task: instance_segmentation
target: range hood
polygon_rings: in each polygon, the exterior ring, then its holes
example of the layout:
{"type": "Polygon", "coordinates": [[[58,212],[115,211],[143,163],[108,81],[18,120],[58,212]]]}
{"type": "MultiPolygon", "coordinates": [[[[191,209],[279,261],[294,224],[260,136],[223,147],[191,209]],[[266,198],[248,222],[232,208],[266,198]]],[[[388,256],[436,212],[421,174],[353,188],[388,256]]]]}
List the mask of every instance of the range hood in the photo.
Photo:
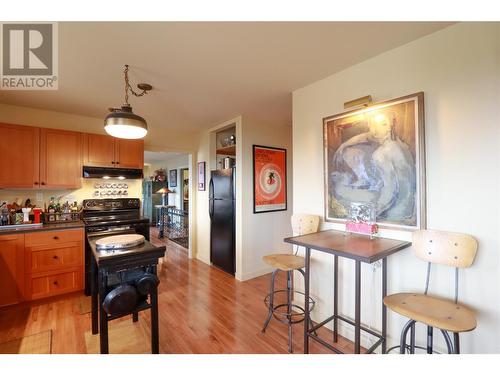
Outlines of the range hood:
{"type": "Polygon", "coordinates": [[[116,179],[143,179],[143,169],[112,168],[100,167],[93,167],[83,166],[83,178],[93,178],[116,179]]]}

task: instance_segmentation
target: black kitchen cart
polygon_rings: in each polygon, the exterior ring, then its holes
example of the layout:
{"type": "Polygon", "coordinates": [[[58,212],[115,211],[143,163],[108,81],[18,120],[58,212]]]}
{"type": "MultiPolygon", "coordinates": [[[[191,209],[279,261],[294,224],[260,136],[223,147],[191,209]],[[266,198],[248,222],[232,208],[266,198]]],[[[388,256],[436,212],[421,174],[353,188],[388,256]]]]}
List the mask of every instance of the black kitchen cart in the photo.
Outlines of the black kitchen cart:
{"type": "Polygon", "coordinates": [[[147,298],[142,299],[133,309],[125,313],[114,315],[108,314],[104,309],[103,305],[107,294],[111,292],[113,288],[111,280],[118,280],[117,274],[125,274],[129,276],[120,281],[130,284],[134,283],[134,275],[140,277],[146,273],[156,276],[158,259],[165,256],[166,246],[157,247],[146,241],[142,244],[133,248],[109,251],[97,251],[95,242],[99,237],[88,240],[93,254],[91,283],[92,297],[92,334],[100,333],[100,354],[109,354],[108,335],[108,321],[132,314],[134,323],[138,320],[139,311],[151,309],[151,350],[154,355],[159,353],[158,303],[158,296],[157,287],[152,288],[147,298]]]}
{"type": "Polygon", "coordinates": [[[314,334],[316,330],[333,320],[333,342],[337,342],[338,334],[338,319],[354,326],[355,330],[355,338],[354,342],[355,354],[359,354],[361,349],[360,340],[361,329],[379,339],[368,349],[366,353],[372,353],[378,346],[382,344],[382,353],[386,353],[386,329],[387,311],[383,299],[387,293],[387,257],[392,254],[411,246],[411,242],[402,241],[376,237],[372,238],[368,236],[333,230],[328,230],[306,235],[285,238],[285,242],[305,247],[305,302],[309,301],[310,287],[310,265],[311,249],[334,255],[334,315],[311,327],[309,310],[305,308],[304,331],[304,353],[309,354],[309,337],[336,353],[344,353],[314,334]],[[361,262],[368,263],[373,263],[382,260],[382,333],[361,326],[361,262]],[[355,264],[355,317],[354,321],[338,314],[338,256],[354,260],[355,264]]]}

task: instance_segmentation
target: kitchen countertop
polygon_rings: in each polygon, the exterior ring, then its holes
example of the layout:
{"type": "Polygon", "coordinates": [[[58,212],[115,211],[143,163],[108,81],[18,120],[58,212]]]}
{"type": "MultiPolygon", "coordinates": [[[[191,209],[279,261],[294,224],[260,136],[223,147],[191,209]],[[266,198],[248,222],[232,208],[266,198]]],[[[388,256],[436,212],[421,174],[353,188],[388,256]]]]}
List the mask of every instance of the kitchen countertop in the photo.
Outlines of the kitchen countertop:
{"type": "Polygon", "coordinates": [[[76,222],[54,223],[55,224],[47,223],[43,225],[38,227],[18,227],[12,226],[7,229],[0,229],[0,235],[7,234],[22,233],[37,232],[42,231],[57,230],[76,229],[85,227],[83,221],[74,221],[76,222]]]}

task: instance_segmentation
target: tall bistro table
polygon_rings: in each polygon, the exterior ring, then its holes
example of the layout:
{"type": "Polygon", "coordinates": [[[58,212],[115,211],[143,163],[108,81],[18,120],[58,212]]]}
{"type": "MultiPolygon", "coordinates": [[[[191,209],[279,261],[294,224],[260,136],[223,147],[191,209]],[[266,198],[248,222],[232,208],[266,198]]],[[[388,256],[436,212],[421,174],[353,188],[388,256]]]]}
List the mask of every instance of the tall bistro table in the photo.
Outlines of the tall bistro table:
{"type": "Polygon", "coordinates": [[[311,327],[309,309],[305,308],[304,329],[304,353],[309,354],[309,337],[336,353],[344,353],[314,334],[317,329],[333,320],[333,342],[337,342],[338,336],[338,319],[354,326],[355,330],[355,338],[354,342],[355,354],[360,354],[360,334],[361,330],[379,338],[366,352],[371,354],[378,346],[382,344],[382,353],[386,354],[386,329],[387,311],[382,301],[382,333],[379,333],[361,326],[361,262],[370,264],[382,259],[382,300],[387,295],[387,257],[412,245],[410,242],[396,240],[377,237],[372,238],[368,236],[333,230],[328,230],[306,235],[285,238],[285,242],[305,247],[305,304],[309,300],[310,288],[310,265],[311,249],[334,255],[334,314],[320,323],[311,327]],[[354,321],[338,314],[338,256],[354,260],[355,264],[355,317],[354,321]]]}

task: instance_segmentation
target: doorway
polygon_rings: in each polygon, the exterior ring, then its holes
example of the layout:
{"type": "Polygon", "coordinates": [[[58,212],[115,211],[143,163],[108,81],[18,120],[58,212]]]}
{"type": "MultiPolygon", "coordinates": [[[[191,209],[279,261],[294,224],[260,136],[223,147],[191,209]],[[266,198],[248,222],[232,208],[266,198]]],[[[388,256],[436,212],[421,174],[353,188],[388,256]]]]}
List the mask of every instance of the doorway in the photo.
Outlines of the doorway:
{"type": "Polygon", "coordinates": [[[145,151],[145,166],[144,173],[145,179],[143,193],[144,216],[150,217],[152,226],[150,234],[156,242],[166,243],[173,242],[183,248],[190,253],[191,249],[190,232],[191,219],[189,214],[192,190],[190,174],[191,175],[192,154],[177,152],[161,152],[145,151]],[[148,190],[149,185],[155,187],[148,190]],[[160,184],[163,189],[157,189],[160,184]],[[150,212],[145,212],[148,207],[150,212]]]}
{"type": "Polygon", "coordinates": [[[182,194],[183,194],[182,208],[185,212],[189,214],[189,169],[187,168],[180,169],[181,182],[180,180],[182,194]]]}

